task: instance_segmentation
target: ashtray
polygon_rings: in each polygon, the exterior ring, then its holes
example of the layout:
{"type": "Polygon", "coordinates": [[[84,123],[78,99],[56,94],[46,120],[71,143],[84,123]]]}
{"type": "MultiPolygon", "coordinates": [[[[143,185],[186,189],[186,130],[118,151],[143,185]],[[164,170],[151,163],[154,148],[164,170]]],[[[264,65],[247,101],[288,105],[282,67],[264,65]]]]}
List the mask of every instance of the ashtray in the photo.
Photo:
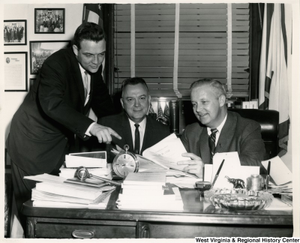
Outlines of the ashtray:
{"type": "Polygon", "coordinates": [[[273,195],[267,192],[263,191],[256,191],[244,189],[217,189],[215,190],[210,190],[209,194],[211,203],[216,207],[224,208],[230,210],[260,210],[270,205],[273,199],[273,195]]]}

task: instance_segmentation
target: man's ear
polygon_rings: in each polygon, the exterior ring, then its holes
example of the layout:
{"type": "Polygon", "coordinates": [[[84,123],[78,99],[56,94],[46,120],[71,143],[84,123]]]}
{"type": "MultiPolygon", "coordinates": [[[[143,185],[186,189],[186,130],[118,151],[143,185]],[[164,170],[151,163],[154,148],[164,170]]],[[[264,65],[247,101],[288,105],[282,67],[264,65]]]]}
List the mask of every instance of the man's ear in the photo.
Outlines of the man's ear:
{"type": "Polygon", "coordinates": [[[220,107],[224,107],[222,106],[226,105],[226,99],[225,95],[221,95],[219,98],[219,101],[220,107]]]}
{"type": "Polygon", "coordinates": [[[72,47],[73,51],[77,58],[78,54],[78,50],[79,51],[77,46],[76,45],[72,45],[72,47]]]}

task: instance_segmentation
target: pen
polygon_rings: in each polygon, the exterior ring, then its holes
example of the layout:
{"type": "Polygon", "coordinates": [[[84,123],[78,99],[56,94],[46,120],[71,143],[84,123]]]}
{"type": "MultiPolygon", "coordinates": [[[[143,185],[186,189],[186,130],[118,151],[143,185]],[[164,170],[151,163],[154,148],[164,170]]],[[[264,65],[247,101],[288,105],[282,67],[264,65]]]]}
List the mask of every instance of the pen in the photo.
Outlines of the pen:
{"type": "Polygon", "coordinates": [[[219,175],[224,163],[225,159],[224,158],[220,165],[216,174],[212,183],[212,187],[213,187],[219,175]]]}
{"type": "Polygon", "coordinates": [[[268,190],[269,179],[270,175],[271,163],[269,160],[267,170],[266,185],[266,190],[268,190]]]}

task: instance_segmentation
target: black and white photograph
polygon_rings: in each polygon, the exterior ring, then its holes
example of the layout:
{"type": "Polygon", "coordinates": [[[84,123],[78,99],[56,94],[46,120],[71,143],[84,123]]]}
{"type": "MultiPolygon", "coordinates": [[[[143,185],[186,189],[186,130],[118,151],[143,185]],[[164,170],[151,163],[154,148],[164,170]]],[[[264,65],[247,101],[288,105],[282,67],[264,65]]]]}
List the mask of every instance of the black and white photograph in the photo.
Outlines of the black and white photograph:
{"type": "Polygon", "coordinates": [[[33,74],[37,74],[43,63],[50,55],[59,50],[67,47],[69,43],[69,41],[30,41],[30,73],[33,74]]]}
{"type": "Polygon", "coordinates": [[[4,20],[4,45],[26,45],[27,43],[27,20],[4,20]]]}
{"type": "Polygon", "coordinates": [[[27,46],[4,46],[4,88],[0,92],[0,120],[3,125],[0,137],[5,185],[4,213],[5,239],[33,241],[55,240],[64,242],[76,239],[99,242],[228,243],[300,243],[300,44],[300,0],[247,0],[139,1],[128,0],[101,2],[65,1],[30,0],[37,3],[3,3],[3,19],[15,23],[19,18],[27,23],[27,46]]]}
{"type": "Polygon", "coordinates": [[[44,9],[36,8],[34,11],[35,21],[34,26],[35,24],[35,33],[38,34],[50,34],[48,33],[56,34],[60,34],[65,33],[65,9],[60,8],[48,9],[44,9]]]}

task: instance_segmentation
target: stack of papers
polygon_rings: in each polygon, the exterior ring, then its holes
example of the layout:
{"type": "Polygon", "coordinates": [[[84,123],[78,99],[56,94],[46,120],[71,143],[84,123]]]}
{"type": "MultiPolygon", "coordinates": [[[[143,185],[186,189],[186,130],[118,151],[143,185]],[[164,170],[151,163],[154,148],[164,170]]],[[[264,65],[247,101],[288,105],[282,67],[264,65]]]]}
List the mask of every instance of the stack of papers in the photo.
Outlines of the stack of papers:
{"type": "Polygon", "coordinates": [[[183,211],[183,204],[181,196],[178,188],[172,188],[170,185],[166,186],[166,172],[140,172],[138,173],[129,173],[122,184],[121,192],[117,201],[117,205],[119,209],[126,210],[142,210],[165,211],[183,211]]]}
{"type": "Polygon", "coordinates": [[[82,166],[86,167],[87,168],[106,168],[107,162],[107,160],[106,151],[95,151],[93,152],[92,152],[71,153],[65,156],[65,167],[70,168],[76,168],[82,166]]]}
{"type": "Polygon", "coordinates": [[[292,173],[279,156],[277,156],[269,160],[263,161],[262,160],[262,164],[266,169],[267,171],[269,162],[270,162],[270,176],[275,183],[269,182],[268,188],[268,192],[275,194],[288,195],[292,196],[293,185],[292,184],[292,173]]]}
{"type": "Polygon", "coordinates": [[[107,161],[106,155],[106,151],[95,151],[97,152],[92,152],[72,153],[65,156],[65,163],[60,169],[60,171],[59,176],[63,178],[70,179],[75,177],[76,172],[79,167],[83,167],[87,168],[89,173],[92,175],[102,177],[109,179],[112,179],[112,171],[111,164],[108,164],[107,161]]]}
{"type": "MultiPolygon", "coordinates": [[[[103,177],[110,179],[112,178],[111,172],[112,172],[111,164],[107,164],[106,167],[90,168],[88,168],[89,173],[90,173],[93,175],[103,177]]],[[[63,178],[69,179],[70,178],[74,178],[77,168],[69,168],[63,167],[59,169],[61,170],[60,171],[59,176],[63,178]]]]}
{"type": "Polygon", "coordinates": [[[169,170],[168,172],[167,170],[167,183],[173,184],[180,188],[195,188],[195,184],[196,182],[201,180],[201,179],[190,174],[185,173],[185,172],[173,170],[169,170]]]}
{"type": "Polygon", "coordinates": [[[82,183],[80,184],[68,183],[68,180],[60,177],[47,174],[40,174],[42,175],[29,176],[25,176],[24,179],[33,180],[37,182],[36,187],[32,189],[32,196],[33,206],[39,207],[70,208],[95,208],[99,209],[106,208],[111,193],[115,190],[115,186],[111,186],[102,182],[102,184],[97,187],[82,183]]]}

